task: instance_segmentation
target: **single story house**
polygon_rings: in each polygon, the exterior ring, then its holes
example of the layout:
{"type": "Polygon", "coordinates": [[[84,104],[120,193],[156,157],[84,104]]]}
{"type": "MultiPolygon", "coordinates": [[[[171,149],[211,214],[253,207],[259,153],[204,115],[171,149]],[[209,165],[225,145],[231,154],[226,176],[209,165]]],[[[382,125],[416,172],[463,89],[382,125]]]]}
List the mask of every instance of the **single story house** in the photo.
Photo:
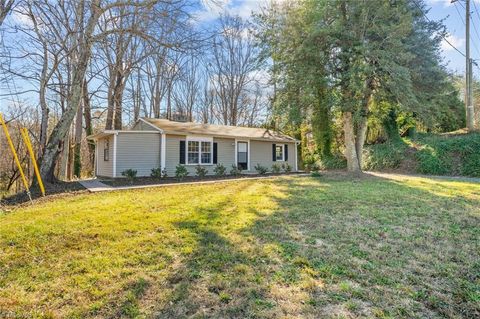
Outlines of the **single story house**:
{"type": "Polygon", "coordinates": [[[195,175],[195,166],[200,165],[208,169],[208,174],[214,174],[213,170],[217,163],[225,166],[228,174],[233,164],[241,167],[245,173],[255,172],[255,166],[259,164],[270,169],[274,163],[282,164],[287,162],[293,171],[298,170],[297,157],[297,146],[300,141],[275,131],[259,128],[253,128],[185,122],[177,122],[164,119],[140,118],[130,130],[106,130],[88,137],[96,143],[95,166],[96,176],[113,178],[122,176],[122,172],[128,169],[137,170],[137,176],[150,176],[152,168],[160,168],[166,171],[168,176],[175,176],[176,166],[180,164],[185,165],[191,176],[195,175]]]}

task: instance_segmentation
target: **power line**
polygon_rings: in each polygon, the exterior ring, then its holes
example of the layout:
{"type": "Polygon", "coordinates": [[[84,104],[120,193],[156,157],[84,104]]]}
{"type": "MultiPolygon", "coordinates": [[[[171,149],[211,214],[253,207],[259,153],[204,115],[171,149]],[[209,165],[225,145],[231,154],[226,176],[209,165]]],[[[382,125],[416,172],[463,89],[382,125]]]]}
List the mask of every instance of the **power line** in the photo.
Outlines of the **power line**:
{"type": "MultiPolygon", "coordinates": [[[[464,20],[462,15],[459,10],[457,6],[456,7],[457,3],[465,10],[466,10],[462,3],[458,2],[454,2],[454,6],[464,26],[466,26],[465,20],[464,20]]],[[[472,20],[471,23],[473,26],[475,33],[477,36],[480,41],[480,36],[478,30],[472,20]]],[[[474,42],[472,42],[474,48],[480,57],[480,51],[476,44],[475,40],[474,42]]],[[[475,1],[472,2],[475,3],[475,1]]]]}
{"type": "MultiPolygon", "coordinates": [[[[442,34],[441,35],[441,36],[447,44],[448,44],[455,50],[464,57],[466,57],[466,55],[457,48],[442,34]]],[[[425,13],[421,7],[417,2],[416,0],[411,1],[418,7],[420,11],[427,20],[427,21],[432,22],[425,13]]]]}

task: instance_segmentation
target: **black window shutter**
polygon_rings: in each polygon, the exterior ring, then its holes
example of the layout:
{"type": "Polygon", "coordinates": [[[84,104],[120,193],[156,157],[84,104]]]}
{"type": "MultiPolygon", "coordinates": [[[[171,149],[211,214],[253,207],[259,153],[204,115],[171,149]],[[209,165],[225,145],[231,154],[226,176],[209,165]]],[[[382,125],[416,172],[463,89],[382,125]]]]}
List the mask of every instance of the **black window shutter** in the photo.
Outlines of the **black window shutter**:
{"type": "Polygon", "coordinates": [[[284,157],[285,161],[288,161],[288,144],[285,144],[284,149],[284,153],[285,151],[284,157]]]}
{"type": "Polygon", "coordinates": [[[186,145],[185,141],[180,141],[180,155],[179,153],[180,158],[179,163],[181,164],[185,164],[185,143],[186,145]]]}
{"type": "Polygon", "coordinates": [[[218,147],[216,142],[214,143],[213,144],[213,164],[217,164],[217,147],[218,147]]]}
{"type": "Polygon", "coordinates": [[[276,161],[276,144],[273,144],[272,147],[272,161],[276,161]]]}

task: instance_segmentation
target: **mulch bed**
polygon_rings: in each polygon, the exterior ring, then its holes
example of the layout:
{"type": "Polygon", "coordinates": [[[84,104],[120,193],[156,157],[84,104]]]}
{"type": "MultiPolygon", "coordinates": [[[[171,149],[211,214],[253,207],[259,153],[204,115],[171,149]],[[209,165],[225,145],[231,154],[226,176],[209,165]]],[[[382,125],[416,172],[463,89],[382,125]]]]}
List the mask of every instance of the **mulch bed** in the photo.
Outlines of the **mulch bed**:
{"type": "Polygon", "coordinates": [[[150,185],[163,184],[186,183],[190,182],[209,181],[221,180],[238,179],[257,177],[268,177],[272,176],[293,175],[299,174],[299,172],[292,172],[290,173],[268,174],[260,175],[262,174],[243,174],[238,176],[230,175],[221,176],[209,175],[202,178],[194,176],[188,176],[181,180],[174,177],[159,178],[147,177],[138,177],[133,180],[129,180],[125,178],[109,179],[102,179],[101,182],[108,185],[113,187],[132,186],[150,185]]]}
{"type": "MultiPolygon", "coordinates": [[[[53,198],[57,198],[62,196],[74,194],[87,191],[81,184],[75,181],[70,182],[58,181],[53,184],[45,184],[46,196],[42,197],[39,189],[35,188],[31,189],[31,196],[33,200],[49,200],[53,198]]],[[[24,203],[28,204],[30,200],[26,192],[22,192],[0,199],[0,211],[3,207],[10,206],[19,205],[24,203]]]]}

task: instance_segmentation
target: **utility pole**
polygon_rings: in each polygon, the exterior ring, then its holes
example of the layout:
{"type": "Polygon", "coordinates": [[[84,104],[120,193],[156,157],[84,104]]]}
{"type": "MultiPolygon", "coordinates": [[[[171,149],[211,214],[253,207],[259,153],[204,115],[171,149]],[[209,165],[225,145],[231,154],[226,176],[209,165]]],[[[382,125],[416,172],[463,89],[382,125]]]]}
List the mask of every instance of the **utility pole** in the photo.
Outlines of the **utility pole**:
{"type": "Polygon", "coordinates": [[[471,89],[472,83],[472,62],[470,56],[470,0],[466,0],[466,33],[466,74],[465,72],[466,80],[465,100],[466,114],[466,125],[468,131],[473,131],[475,128],[474,113],[472,93],[474,91],[471,89]]]}

